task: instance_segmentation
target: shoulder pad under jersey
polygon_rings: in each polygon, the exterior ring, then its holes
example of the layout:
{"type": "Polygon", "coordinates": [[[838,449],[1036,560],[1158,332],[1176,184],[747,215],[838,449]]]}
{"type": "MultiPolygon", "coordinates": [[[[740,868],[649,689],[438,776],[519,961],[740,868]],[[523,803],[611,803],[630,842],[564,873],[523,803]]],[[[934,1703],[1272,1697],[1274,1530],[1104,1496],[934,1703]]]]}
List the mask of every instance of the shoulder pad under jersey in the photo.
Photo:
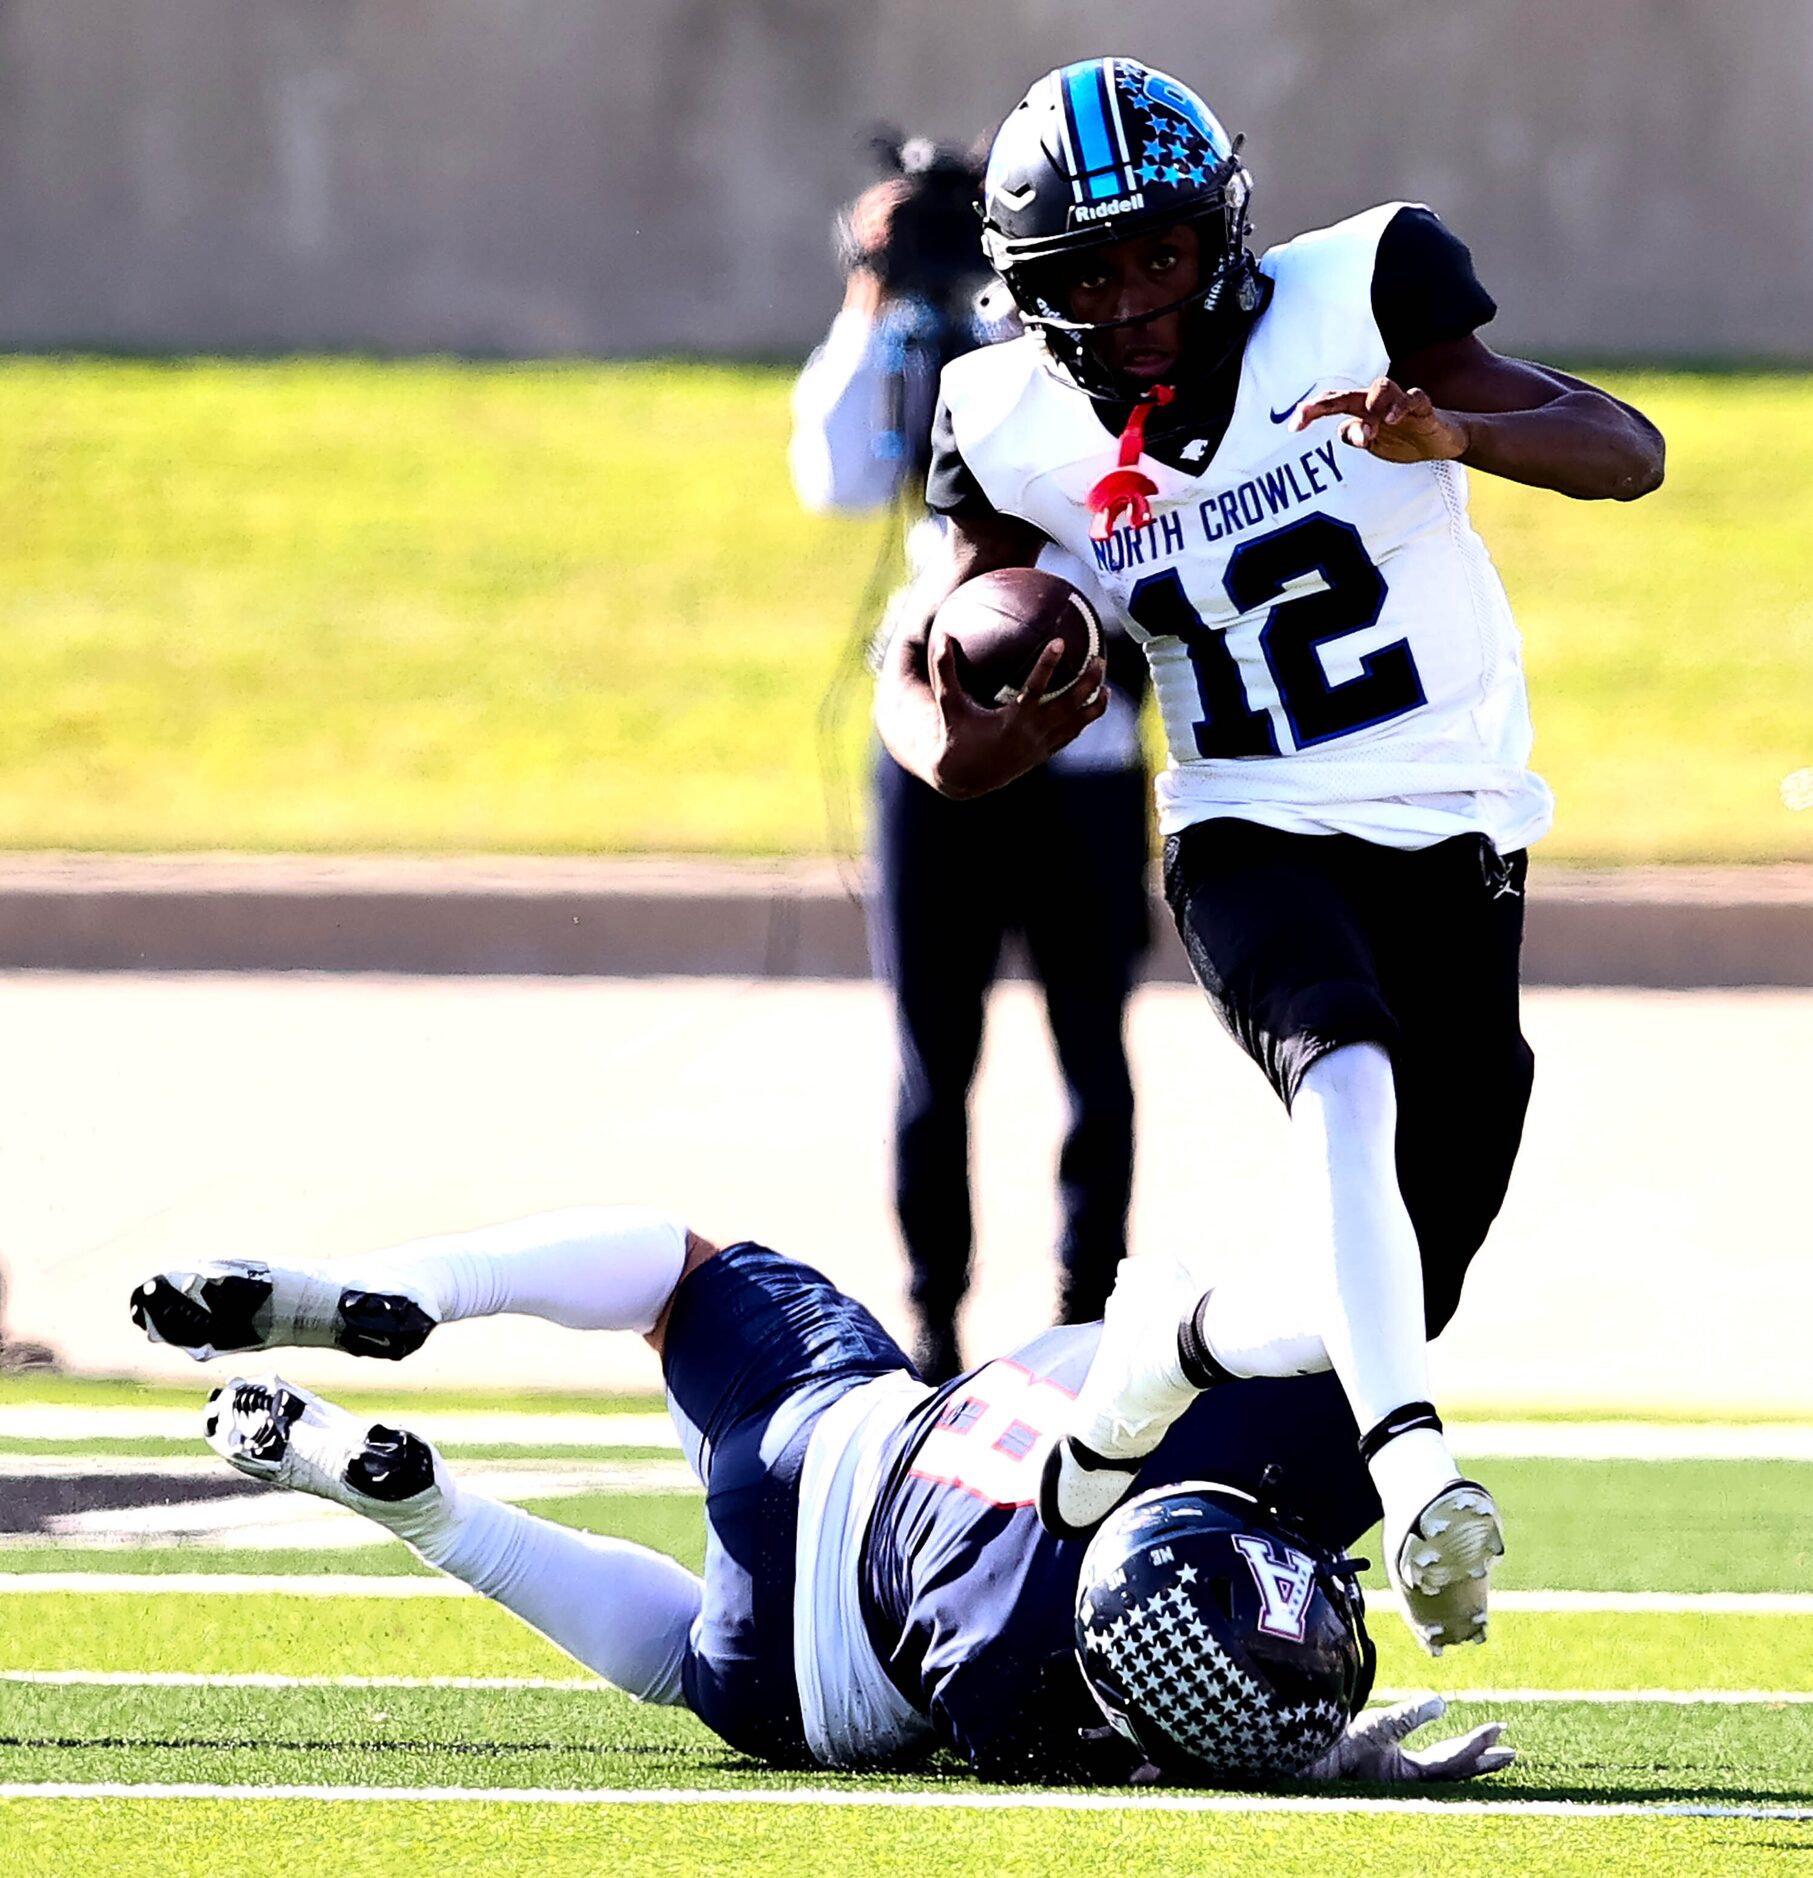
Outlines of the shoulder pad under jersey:
{"type": "Polygon", "coordinates": [[[1324,356],[1360,352],[1377,355],[1375,376],[1386,369],[1385,349],[1372,310],[1372,281],[1379,243],[1388,225],[1403,208],[1421,205],[1390,201],[1321,229],[1309,231],[1264,253],[1258,267],[1275,282],[1275,291],[1265,319],[1296,329],[1298,343],[1324,356]]]}
{"type": "Polygon", "coordinates": [[[1035,336],[1029,335],[970,353],[946,365],[941,387],[958,450],[993,505],[1003,513],[1034,519],[1026,496],[1034,480],[1077,462],[1093,462],[1113,450],[1113,439],[1103,429],[1086,394],[1055,376],[1043,346],[1035,336]]]}

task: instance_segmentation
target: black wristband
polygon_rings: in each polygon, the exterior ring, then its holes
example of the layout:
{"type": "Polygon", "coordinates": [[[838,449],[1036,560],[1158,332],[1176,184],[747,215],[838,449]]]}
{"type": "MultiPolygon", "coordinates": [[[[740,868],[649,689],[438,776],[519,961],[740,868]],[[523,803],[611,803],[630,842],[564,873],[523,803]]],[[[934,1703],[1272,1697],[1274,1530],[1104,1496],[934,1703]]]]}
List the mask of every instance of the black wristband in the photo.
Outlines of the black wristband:
{"type": "Polygon", "coordinates": [[[1206,1291],[1179,1325],[1178,1338],[1179,1361],[1186,1381],[1199,1390],[1205,1389],[1236,1379],[1215,1357],[1202,1328],[1202,1316],[1210,1294],[1206,1291]]]}
{"type": "Polygon", "coordinates": [[[1368,1464],[1384,1446],[1400,1435],[1418,1428],[1429,1428],[1439,1433],[1443,1431],[1443,1424],[1432,1404],[1426,1401],[1417,1401],[1403,1405],[1383,1418],[1362,1436],[1358,1444],[1361,1459],[1368,1464]]]}

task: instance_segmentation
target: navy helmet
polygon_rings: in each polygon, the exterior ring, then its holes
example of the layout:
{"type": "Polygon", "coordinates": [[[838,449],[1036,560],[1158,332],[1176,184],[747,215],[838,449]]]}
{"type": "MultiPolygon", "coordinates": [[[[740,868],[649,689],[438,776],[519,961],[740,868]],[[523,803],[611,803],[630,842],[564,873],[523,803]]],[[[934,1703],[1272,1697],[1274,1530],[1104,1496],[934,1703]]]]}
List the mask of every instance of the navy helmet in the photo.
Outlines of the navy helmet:
{"type": "Polygon", "coordinates": [[[1216,1483],[1193,1482],[1146,1492],[1114,1511],[1091,1540],[1081,1565],[1076,1606],[1077,1651],[1082,1672],[1108,1721],[1168,1778],[1189,1780],[1244,1779],[1298,1775],[1333,1746],[1369,1696],[1376,1659],[1364,1626],[1357,1561],[1337,1558],[1248,1493],[1216,1483]]]}
{"type": "Polygon", "coordinates": [[[1232,140],[1200,97],[1180,82],[1133,60],[1108,57],[1067,65],[1040,78],[1002,125],[991,146],[983,187],[983,249],[1017,304],[1024,325],[1040,334],[1054,357],[1082,388],[1101,398],[1123,395],[1087,349],[1090,335],[1122,322],[1079,322],[1069,318],[1053,285],[1051,265],[1099,247],[1187,222],[1197,229],[1202,247],[1202,275],[1196,290],[1158,313],[1189,307],[1251,315],[1262,303],[1264,288],[1247,247],[1249,178],[1232,140]]]}

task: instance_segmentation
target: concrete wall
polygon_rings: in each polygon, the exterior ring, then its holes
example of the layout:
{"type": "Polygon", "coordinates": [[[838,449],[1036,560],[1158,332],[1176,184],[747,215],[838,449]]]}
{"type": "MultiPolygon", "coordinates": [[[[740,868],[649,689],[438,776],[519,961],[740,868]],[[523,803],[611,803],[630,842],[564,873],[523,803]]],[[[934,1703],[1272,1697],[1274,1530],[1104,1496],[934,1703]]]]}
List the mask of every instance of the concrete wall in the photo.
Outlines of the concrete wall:
{"type": "Polygon", "coordinates": [[[1465,235],[1503,306],[1500,342],[1536,350],[1813,357],[1813,3],[1797,0],[1131,0],[1111,11],[1076,0],[247,0],[0,0],[0,345],[24,347],[448,349],[513,353],[799,352],[835,301],[824,224],[859,179],[858,136],[878,117],[947,135],[988,127],[1046,65],[1100,51],[1134,52],[1199,84],[1228,125],[1248,133],[1264,241],[1397,195],[1429,200],[1465,235]]]}

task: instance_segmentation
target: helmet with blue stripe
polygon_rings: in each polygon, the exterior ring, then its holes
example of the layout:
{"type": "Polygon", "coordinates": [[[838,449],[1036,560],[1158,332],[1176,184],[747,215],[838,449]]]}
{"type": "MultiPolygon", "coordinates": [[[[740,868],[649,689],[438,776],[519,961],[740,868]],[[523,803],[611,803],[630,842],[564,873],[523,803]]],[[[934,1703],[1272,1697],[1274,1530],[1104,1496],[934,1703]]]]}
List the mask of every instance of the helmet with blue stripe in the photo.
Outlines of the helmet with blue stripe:
{"type": "Polygon", "coordinates": [[[1238,147],[1200,97],[1180,82],[1133,60],[1107,56],[1062,67],[1038,80],[1002,125],[992,144],[983,187],[983,250],[1006,284],[1026,326],[1040,334],[1055,358],[1084,389],[1105,398],[1123,395],[1089,351],[1089,336],[1128,321],[1082,323],[1068,316],[1050,266],[1097,248],[1187,222],[1198,230],[1202,273],[1193,292],[1142,320],[1183,307],[1251,313],[1262,303],[1262,286],[1247,248],[1249,180],[1238,147]]]}

